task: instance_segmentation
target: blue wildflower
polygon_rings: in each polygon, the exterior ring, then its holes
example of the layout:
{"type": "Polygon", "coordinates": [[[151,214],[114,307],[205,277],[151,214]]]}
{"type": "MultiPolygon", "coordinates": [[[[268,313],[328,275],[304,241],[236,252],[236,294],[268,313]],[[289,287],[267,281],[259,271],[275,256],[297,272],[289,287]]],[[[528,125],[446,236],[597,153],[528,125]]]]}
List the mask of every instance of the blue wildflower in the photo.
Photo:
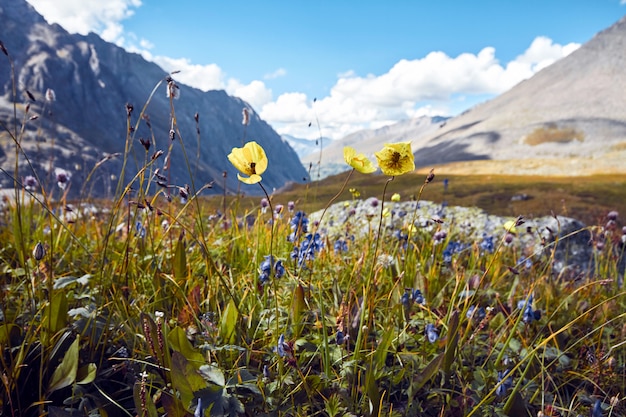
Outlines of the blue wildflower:
{"type": "Polygon", "coordinates": [[[481,249],[490,253],[493,253],[495,249],[494,241],[494,237],[483,234],[483,239],[480,243],[479,245],[480,249],[481,249]]]}
{"type": "Polygon", "coordinates": [[[512,377],[508,375],[510,371],[507,369],[503,371],[498,371],[498,385],[496,389],[496,396],[500,397],[504,396],[509,389],[512,388],[513,381],[512,377]]]}
{"type": "Polygon", "coordinates": [[[313,260],[316,254],[322,249],[323,245],[320,234],[315,232],[315,235],[311,234],[306,235],[302,241],[299,247],[296,246],[291,253],[291,258],[298,261],[298,266],[305,262],[313,260]]]}
{"type": "Polygon", "coordinates": [[[425,304],[425,299],[421,291],[418,289],[405,288],[405,292],[401,297],[402,304],[406,307],[410,307],[414,303],[421,305],[425,304]]]}
{"type": "Polygon", "coordinates": [[[466,249],[467,245],[461,243],[457,241],[449,241],[447,245],[442,254],[444,263],[451,263],[453,255],[461,252],[466,249]]]}
{"type": "Polygon", "coordinates": [[[309,221],[306,215],[303,211],[297,211],[294,215],[290,221],[290,225],[292,230],[292,232],[287,239],[291,242],[295,242],[299,239],[301,235],[308,232],[308,225],[309,221]]]}
{"type": "Polygon", "coordinates": [[[528,324],[532,322],[533,320],[538,321],[541,317],[541,310],[533,310],[532,306],[533,300],[532,293],[527,300],[520,300],[518,303],[517,308],[523,311],[523,316],[522,318],[523,322],[528,324]]]}
{"type": "Polygon", "coordinates": [[[410,294],[410,292],[404,291],[406,292],[402,294],[401,298],[401,302],[405,307],[409,307],[411,304],[412,300],[410,294]]]}
{"type": "Polygon", "coordinates": [[[470,306],[465,316],[469,319],[473,318],[478,321],[479,321],[483,320],[486,316],[486,310],[482,307],[477,308],[475,305],[471,305],[473,306],[470,306]]]}
{"type": "Polygon", "coordinates": [[[146,234],[146,230],[145,228],[140,221],[137,221],[135,225],[135,235],[140,238],[144,238],[146,234]]]}
{"type": "Polygon", "coordinates": [[[414,302],[417,304],[421,305],[425,304],[425,299],[422,293],[419,289],[415,289],[412,295],[413,302],[414,302]]]}
{"type": "Polygon", "coordinates": [[[287,355],[287,350],[289,350],[289,346],[285,341],[284,334],[280,334],[277,345],[275,350],[279,357],[286,357],[287,355]]]}
{"type": "Polygon", "coordinates": [[[274,272],[273,274],[275,278],[281,278],[285,273],[285,269],[283,264],[281,260],[275,261],[273,257],[267,254],[260,266],[260,270],[259,279],[261,284],[263,285],[267,284],[270,280],[272,273],[272,265],[273,263],[274,272]]]}
{"type": "Polygon", "coordinates": [[[335,337],[336,343],[337,345],[341,345],[345,343],[348,337],[349,336],[344,335],[344,333],[340,330],[338,330],[335,337]]]}
{"type": "Polygon", "coordinates": [[[592,417],[601,417],[603,416],[602,407],[602,402],[598,399],[597,399],[594,404],[593,408],[592,409],[592,417]]]}
{"type": "Polygon", "coordinates": [[[346,240],[342,239],[338,239],[334,244],[334,250],[336,253],[339,252],[347,252],[348,250],[348,245],[346,240]]]}
{"type": "Polygon", "coordinates": [[[425,333],[430,343],[433,343],[437,341],[439,337],[438,331],[437,330],[433,324],[430,323],[425,325],[425,333]]]}

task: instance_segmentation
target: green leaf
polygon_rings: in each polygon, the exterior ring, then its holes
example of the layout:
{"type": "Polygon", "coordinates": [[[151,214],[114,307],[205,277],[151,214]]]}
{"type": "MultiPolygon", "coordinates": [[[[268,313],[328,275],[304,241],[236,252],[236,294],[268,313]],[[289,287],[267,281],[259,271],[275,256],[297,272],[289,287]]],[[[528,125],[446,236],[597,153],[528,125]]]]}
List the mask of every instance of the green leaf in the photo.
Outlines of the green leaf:
{"type": "Polygon", "coordinates": [[[306,310],[306,306],[304,290],[301,284],[299,284],[294,291],[291,308],[292,312],[292,324],[294,327],[294,334],[296,338],[297,338],[302,330],[303,325],[301,324],[303,312],[306,310]]]}
{"type": "Polygon", "coordinates": [[[42,325],[47,330],[49,335],[53,335],[66,327],[68,314],[68,302],[64,292],[53,292],[50,303],[46,307],[44,313],[42,325]]]}
{"type": "Polygon", "coordinates": [[[89,363],[89,364],[78,369],[76,379],[76,383],[80,385],[87,384],[93,382],[96,376],[97,371],[97,367],[95,363],[89,363]]]}
{"type": "Polygon", "coordinates": [[[220,330],[220,334],[223,344],[233,344],[235,337],[235,329],[238,318],[238,312],[235,304],[232,298],[224,311],[221,322],[220,330]]]}
{"type": "Polygon", "coordinates": [[[197,392],[208,388],[208,384],[198,371],[199,368],[185,358],[182,353],[175,351],[172,355],[172,366],[171,371],[172,385],[174,389],[178,390],[181,399],[185,407],[189,407],[197,392]]]}
{"type": "Polygon", "coordinates": [[[219,386],[224,387],[226,384],[224,375],[222,371],[218,367],[210,365],[204,365],[199,367],[199,373],[203,376],[205,380],[219,386]]]}
{"type": "Polygon", "coordinates": [[[445,353],[441,353],[429,362],[423,370],[415,377],[413,385],[414,390],[417,391],[427,383],[438,371],[444,358],[445,353]]]}
{"type": "Polygon", "coordinates": [[[61,289],[75,282],[82,285],[86,285],[89,281],[92,276],[90,274],[86,274],[81,277],[68,276],[57,278],[54,282],[53,289],[61,289]]]}
{"type": "Polygon", "coordinates": [[[458,346],[459,334],[459,314],[458,310],[454,310],[450,316],[448,323],[448,333],[446,346],[444,359],[443,361],[442,368],[445,374],[449,375],[451,366],[456,356],[456,350],[458,346]]]}
{"type": "Polygon", "coordinates": [[[385,366],[387,355],[388,350],[390,346],[394,336],[394,331],[389,330],[385,332],[384,331],[382,339],[379,344],[375,352],[373,360],[374,369],[379,370],[385,366]]]}
{"type": "Polygon", "coordinates": [[[205,358],[203,354],[193,347],[184,330],[178,326],[169,331],[167,338],[169,345],[172,349],[183,355],[186,360],[196,362],[203,364],[205,363],[205,358]]]}
{"type": "Polygon", "coordinates": [[[187,279],[188,275],[187,267],[186,250],[186,244],[184,238],[184,232],[181,232],[175,249],[173,261],[173,271],[174,277],[177,282],[183,282],[187,279]]]}
{"type": "Polygon", "coordinates": [[[19,340],[21,335],[21,328],[14,324],[8,323],[10,324],[5,324],[0,326],[0,345],[14,346],[19,344],[19,340]]]}
{"type": "Polygon", "coordinates": [[[79,350],[79,338],[76,338],[65,354],[61,362],[52,375],[48,389],[48,393],[50,393],[68,386],[75,382],[77,374],[79,356],[78,358],[79,350]]]}

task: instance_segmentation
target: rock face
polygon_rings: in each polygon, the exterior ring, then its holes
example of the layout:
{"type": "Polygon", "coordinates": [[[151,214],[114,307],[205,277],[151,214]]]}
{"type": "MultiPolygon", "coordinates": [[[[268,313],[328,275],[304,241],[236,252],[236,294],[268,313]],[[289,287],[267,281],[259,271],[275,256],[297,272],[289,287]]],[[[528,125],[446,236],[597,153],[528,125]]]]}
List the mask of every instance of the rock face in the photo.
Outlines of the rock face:
{"type": "Polygon", "coordinates": [[[601,32],[573,53],[549,66],[501,95],[449,120],[437,130],[415,138],[413,142],[417,166],[424,166],[455,161],[490,159],[499,160],[534,159],[538,158],[551,159],[579,157],[601,166],[606,159],[626,157],[626,101],[624,93],[626,86],[626,59],[624,52],[626,45],[626,16],[611,27],[601,32]]]}
{"type": "MultiPolygon", "coordinates": [[[[178,99],[167,98],[167,74],[158,66],[103,40],[95,34],[85,36],[68,33],[58,25],[49,25],[25,0],[0,0],[0,38],[10,56],[0,55],[0,119],[13,134],[21,137],[21,146],[41,180],[54,185],[53,170],[61,167],[72,174],[71,187],[74,194],[84,187],[82,183],[98,161],[104,161],[94,172],[87,187],[91,196],[104,196],[109,193],[122,169],[122,157],[109,155],[126,152],[127,132],[130,136],[128,158],[125,174],[127,181],[136,174],[155,151],[162,150],[165,154],[155,163],[170,185],[194,184],[196,189],[215,180],[212,191],[221,193],[224,180],[229,191],[238,189],[236,171],[226,158],[232,147],[241,146],[244,140],[256,140],[266,150],[270,163],[262,181],[268,189],[278,188],[289,182],[301,182],[308,176],[294,151],[245,102],[222,91],[205,92],[183,85],[177,84],[178,99]],[[242,110],[245,106],[249,108],[250,122],[248,126],[242,125],[242,110]],[[15,70],[16,97],[14,97],[10,62],[15,70]],[[148,153],[140,142],[140,137],[152,143],[148,153]],[[19,135],[23,120],[27,120],[24,135],[19,135]],[[132,105],[133,110],[128,120],[127,104],[132,105]],[[17,102],[17,123],[14,117],[14,102],[17,102]],[[171,154],[165,166],[165,157],[171,147],[171,154]],[[127,120],[135,131],[128,132],[127,120]],[[173,142],[170,133],[172,129],[175,133],[173,142]]],[[[14,140],[4,128],[0,134],[0,165],[12,173],[15,162],[14,140]]],[[[32,174],[21,154],[20,177],[32,174]]],[[[0,181],[2,186],[14,186],[11,179],[3,177],[0,181]]],[[[256,187],[245,187],[242,191],[252,194],[261,191],[256,187]]]]}

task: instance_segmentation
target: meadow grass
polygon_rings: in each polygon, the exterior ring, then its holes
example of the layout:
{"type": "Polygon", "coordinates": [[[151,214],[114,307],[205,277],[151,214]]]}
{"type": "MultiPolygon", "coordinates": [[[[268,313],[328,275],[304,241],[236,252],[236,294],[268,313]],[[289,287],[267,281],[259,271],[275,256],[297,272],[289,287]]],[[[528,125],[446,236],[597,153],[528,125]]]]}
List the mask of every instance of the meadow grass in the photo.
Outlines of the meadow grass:
{"type": "MultiPolygon", "coordinates": [[[[606,177],[576,181],[502,178],[450,177],[447,189],[414,173],[397,177],[345,175],[271,194],[268,207],[260,207],[260,197],[220,196],[199,198],[200,187],[158,186],[155,170],[161,158],[146,153],[146,162],[132,179],[120,174],[116,198],[107,202],[87,198],[67,202],[65,182],[60,189],[27,188],[15,167],[15,188],[1,215],[0,367],[2,416],[162,416],[221,415],[294,416],[344,416],[623,415],[626,386],[626,297],[618,279],[625,239],[615,213],[606,221],[607,212],[623,203],[624,182],[606,177]],[[533,264],[513,268],[523,256],[507,232],[455,246],[460,233],[442,220],[422,229],[413,212],[393,231],[375,227],[357,239],[348,233],[339,244],[321,232],[325,221],[310,222],[306,213],[325,208],[336,196],[338,201],[375,196],[381,198],[380,217],[392,193],[401,191],[406,198],[481,205],[494,213],[527,216],[551,211],[601,220],[601,226],[590,226],[603,245],[596,243],[594,270],[567,281],[552,273],[553,248],[547,244],[533,264]],[[533,197],[513,203],[510,196],[525,193],[533,197]],[[586,199],[601,195],[593,211],[586,199]]],[[[124,158],[138,141],[129,127],[124,158]]],[[[20,129],[7,129],[19,155],[20,129]]],[[[177,139],[162,153],[185,150],[177,139]]],[[[174,104],[171,100],[173,130],[177,131],[174,104]]],[[[130,109],[128,113],[129,126],[138,119],[130,109]]],[[[253,185],[242,184],[241,191],[256,189],[253,185]]]]}

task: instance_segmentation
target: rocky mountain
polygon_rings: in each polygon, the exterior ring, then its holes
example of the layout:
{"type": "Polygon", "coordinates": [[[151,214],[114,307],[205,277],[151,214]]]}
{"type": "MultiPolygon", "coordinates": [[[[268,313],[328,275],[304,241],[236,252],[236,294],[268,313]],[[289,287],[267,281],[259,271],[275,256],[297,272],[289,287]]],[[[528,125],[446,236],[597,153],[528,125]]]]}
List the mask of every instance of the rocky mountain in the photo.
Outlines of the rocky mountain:
{"type": "Polygon", "coordinates": [[[348,170],[343,158],[343,146],[351,146],[374,160],[374,152],[379,151],[384,143],[392,143],[411,140],[416,137],[435,131],[446,122],[447,118],[422,116],[417,118],[401,121],[375,130],[362,130],[330,143],[323,151],[320,165],[320,153],[313,153],[303,157],[302,161],[305,166],[312,165],[312,178],[316,180],[348,170]]]}
{"type": "MultiPolygon", "coordinates": [[[[105,196],[115,189],[116,179],[122,169],[124,152],[128,149],[125,176],[125,183],[134,177],[158,149],[165,153],[154,163],[169,186],[175,187],[193,183],[196,189],[215,180],[212,192],[221,192],[224,181],[229,192],[238,189],[236,171],[226,158],[232,147],[243,145],[244,140],[256,140],[267,152],[270,164],[262,179],[267,189],[279,188],[289,182],[301,182],[308,175],[294,152],[267,123],[260,119],[247,103],[222,91],[204,92],[175,82],[176,74],[168,84],[168,74],[155,64],[103,40],[93,33],[86,36],[70,34],[57,24],[49,25],[25,0],[0,0],[0,39],[4,47],[0,60],[0,166],[12,174],[15,169],[15,142],[10,132],[21,141],[19,178],[30,175],[34,169],[42,180],[54,186],[54,170],[59,167],[71,173],[70,187],[75,196],[82,188],[94,196],[105,196]],[[242,125],[242,108],[249,108],[249,126],[242,125]],[[167,93],[170,88],[175,92],[171,101],[167,93]],[[143,145],[149,140],[151,145],[147,152],[143,145]],[[24,153],[29,158],[30,166],[25,162],[24,153]],[[24,121],[25,131],[19,133],[24,121]]],[[[8,176],[0,175],[0,186],[13,187],[13,180],[8,176]]],[[[260,192],[259,187],[246,186],[241,190],[250,195],[260,192]]]]}
{"type": "MultiPolygon", "coordinates": [[[[624,171],[626,152],[626,49],[626,16],[611,27],[599,33],[573,53],[549,66],[501,95],[449,120],[438,128],[426,134],[415,134],[413,142],[417,166],[427,166],[456,161],[481,160],[495,160],[500,161],[525,160],[530,168],[528,172],[539,174],[552,167],[560,166],[560,174],[568,175],[587,168],[592,172],[613,171],[621,167],[624,171]]],[[[510,173],[512,164],[500,163],[491,165],[501,171],[510,173]]]]}
{"type": "Polygon", "coordinates": [[[310,140],[310,139],[297,138],[293,136],[284,134],[286,135],[280,135],[283,141],[287,142],[298,155],[301,159],[309,155],[320,151],[320,148],[323,149],[327,147],[332,143],[332,139],[326,137],[322,137],[321,139],[310,140]]]}

